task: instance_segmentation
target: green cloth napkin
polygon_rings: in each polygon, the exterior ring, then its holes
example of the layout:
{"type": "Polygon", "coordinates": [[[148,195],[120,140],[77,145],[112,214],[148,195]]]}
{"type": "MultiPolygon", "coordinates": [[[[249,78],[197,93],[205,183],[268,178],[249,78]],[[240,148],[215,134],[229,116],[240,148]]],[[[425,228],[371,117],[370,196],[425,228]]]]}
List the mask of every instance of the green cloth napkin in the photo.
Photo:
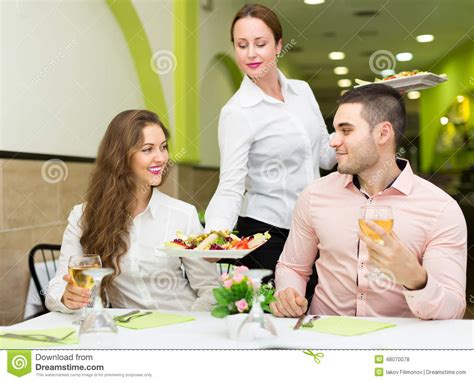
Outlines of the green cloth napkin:
{"type": "Polygon", "coordinates": [[[313,322],[313,328],[300,327],[302,329],[343,336],[351,336],[365,334],[371,332],[396,326],[395,324],[365,320],[366,319],[359,319],[341,316],[336,316],[332,317],[324,317],[313,322]]]}
{"type": "Polygon", "coordinates": [[[182,323],[192,321],[196,319],[194,317],[174,314],[163,313],[157,312],[153,312],[153,313],[142,317],[138,317],[133,319],[127,323],[122,323],[118,321],[115,322],[117,326],[119,326],[131,329],[144,329],[164,326],[182,323]]]}
{"type": "Polygon", "coordinates": [[[4,328],[0,331],[0,335],[7,333],[11,333],[21,335],[42,334],[60,338],[63,337],[72,331],[75,333],[60,342],[37,341],[0,337],[0,349],[34,349],[43,347],[58,346],[65,346],[79,343],[78,335],[74,327],[62,327],[60,328],[39,329],[31,330],[8,330],[4,328]]]}

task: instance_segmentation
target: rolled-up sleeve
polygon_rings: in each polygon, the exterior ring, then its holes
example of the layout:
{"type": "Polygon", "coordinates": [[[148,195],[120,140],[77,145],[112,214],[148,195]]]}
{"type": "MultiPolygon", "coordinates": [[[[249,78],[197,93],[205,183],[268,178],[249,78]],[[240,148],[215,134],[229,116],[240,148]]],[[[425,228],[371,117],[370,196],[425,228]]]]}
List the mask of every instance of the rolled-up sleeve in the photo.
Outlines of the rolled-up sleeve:
{"type": "Polygon", "coordinates": [[[414,291],[404,290],[404,294],[409,307],[416,316],[422,319],[459,319],[463,317],[466,306],[465,294],[466,284],[467,242],[467,233],[466,224],[462,212],[454,200],[448,203],[442,211],[431,233],[431,238],[423,255],[422,264],[428,275],[427,284],[423,289],[414,291]]]}
{"type": "Polygon", "coordinates": [[[248,171],[247,167],[250,148],[253,141],[253,136],[252,127],[241,110],[227,107],[224,107],[220,115],[218,131],[218,137],[220,153],[220,177],[217,189],[209,204],[205,214],[206,227],[206,231],[228,229],[232,229],[236,223],[241,207],[245,190],[245,182],[248,171]]]}
{"type": "Polygon", "coordinates": [[[303,296],[305,296],[306,284],[312,272],[312,267],[316,260],[318,249],[318,238],[311,223],[311,210],[310,212],[311,198],[310,187],[307,187],[298,198],[293,215],[289,236],[285,244],[283,251],[277,264],[275,281],[276,285],[276,293],[290,287],[294,289],[303,296]]]}
{"type": "MultiPolygon", "coordinates": [[[[216,302],[213,293],[213,289],[219,286],[218,279],[217,269],[214,263],[210,263],[200,258],[189,258],[183,257],[182,260],[187,277],[190,283],[191,288],[195,291],[197,297],[191,309],[194,311],[210,311],[213,305],[216,302]]],[[[189,218],[187,230],[187,234],[197,234],[202,233],[203,229],[199,221],[196,209],[192,206],[192,212],[189,218]]]]}
{"type": "Polygon", "coordinates": [[[68,220],[68,225],[64,233],[61,248],[61,253],[58,261],[56,274],[53,279],[50,280],[45,301],[47,308],[51,311],[57,311],[65,313],[71,313],[75,311],[66,307],[61,301],[67,283],[63,280],[63,276],[68,273],[68,261],[71,256],[80,256],[84,254],[80,243],[80,239],[82,235],[82,231],[79,225],[79,221],[82,214],[82,205],[76,205],[70,213],[68,220]]]}

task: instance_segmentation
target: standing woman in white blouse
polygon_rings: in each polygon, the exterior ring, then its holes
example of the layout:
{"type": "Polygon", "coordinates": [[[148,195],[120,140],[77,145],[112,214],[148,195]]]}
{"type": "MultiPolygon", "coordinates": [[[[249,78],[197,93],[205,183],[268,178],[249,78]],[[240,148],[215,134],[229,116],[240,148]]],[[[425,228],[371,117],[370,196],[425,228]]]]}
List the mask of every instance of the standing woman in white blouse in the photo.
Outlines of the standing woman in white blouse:
{"type": "Polygon", "coordinates": [[[202,231],[195,207],[161,193],[157,188],[165,179],[168,167],[168,132],[155,113],[144,110],[129,110],[118,114],[111,122],[99,147],[96,164],[91,177],[84,204],[76,205],[69,216],[69,223],[64,234],[56,276],[50,282],[46,302],[49,310],[70,313],[86,305],[89,299],[89,290],[73,285],[68,274],[68,261],[71,256],[82,256],[87,253],[100,255],[103,266],[112,268],[115,272],[102,283],[102,293],[106,292],[113,308],[125,308],[183,310],[210,310],[214,301],[212,289],[219,285],[215,266],[201,259],[169,257],[153,250],[165,241],[172,240],[178,230],[190,234],[202,231]]]}
{"type": "Polygon", "coordinates": [[[319,168],[330,169],[336,164],[335,152],[329,145],[328,132],[317,102],[308,84],[303,81],[287,79],[277,67],[277,57],[282,49],[282,28],[277,16],[269,8],[259,5],[246,5],[237,12],[231,27],[231,36],[238,65],[245,75],[240,88],[221,110],[218,131],[220,154],[220,179],[218,187],[206,211],[206,231],[217,229],[237,229],[242,236],[269,230],[273,238],[266,244],[239,262],[251,268],[265,268],[274,270],[288,235],[294,206],[300,192],[314,180],[320,177],[319,168]]]}

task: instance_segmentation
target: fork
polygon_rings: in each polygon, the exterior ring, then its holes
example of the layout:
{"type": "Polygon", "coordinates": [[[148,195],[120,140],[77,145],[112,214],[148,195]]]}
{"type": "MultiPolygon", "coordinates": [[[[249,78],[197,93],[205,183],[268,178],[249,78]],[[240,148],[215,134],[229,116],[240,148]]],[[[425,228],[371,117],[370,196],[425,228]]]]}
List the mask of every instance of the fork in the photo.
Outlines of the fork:
{"type": "Polygon", "coordinates": [[[140,310],[133,310],[125,314],[117,316],[116,316],[112,319],[119,321],[125,319],[129,316],[134,315],[140,313],[140,310]]]}
{"type": "Polygon", "coordinates": [[[1,335],[0,336],[0,337],[7,338],[17,339],[28,340],[45,342],[61,342],[65,340],[75,333],[75,331],[74,330],[61,337],[56,337],[43,334],[25,334],[5,333],[1,335]],[[44,338],[42,339],[38,338],[40,337],[44,338]]]}
{"type": "Polygon", "coordinates": [[[312,328],[313,326],[313,322],[321,318],[321,316],[317,315],[316,315],[312,317],[307,322],[303,323],[302,322],[302,327],[307,328],[312,328]]]}
{"type": "Polygon", "coordinates": [[[120,323],[129,323],[131,320],[148,315],[154,313],[150,311],[148,312],[146,312],[139,314],[132,315],[124,319],[118,319],[116,320],[120,323]]]}

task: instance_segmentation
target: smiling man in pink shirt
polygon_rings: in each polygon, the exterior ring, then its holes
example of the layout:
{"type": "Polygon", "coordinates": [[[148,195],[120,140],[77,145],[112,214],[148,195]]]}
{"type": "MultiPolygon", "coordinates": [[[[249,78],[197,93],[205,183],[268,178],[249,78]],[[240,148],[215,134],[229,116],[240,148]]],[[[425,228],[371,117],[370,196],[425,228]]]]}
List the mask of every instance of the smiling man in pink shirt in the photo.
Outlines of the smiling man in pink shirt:
{"type": "Polygon", "coordinates": [[[339,101],[339,107],[334,118],[335,135],[330,142],[336,150],[338,171],[315,181],[302,192],[295,207],[290,234],[278,263],[276,273],[277,301],[270,306],[276,316],[296,317],[306,312],[309,304],[304,297],[306,283],[311,273],[312,264],[316,264],[319,279],[308,313],[328,315],[414,317],[425,319],[451,319],[462,318],[466,307],[465,298],[467,250],[467,233],[465,219],[456,201],[433,184],[413,174],[409,162],[396,157],[396,150],[405,129],[406,115],[403,99],[397,91],[385,85],[375,84],[348,91],[339,101]],[[371,228],[379,233],[384,243],[379,244],[360,231],[358,221],[360,206],[385,205],[392,207],[394,220],[393,230],[388,235],[377,225],[372,223],[371,228]],[[376,277],[373,271],[376,266],[385,276],[376,277]]]}

